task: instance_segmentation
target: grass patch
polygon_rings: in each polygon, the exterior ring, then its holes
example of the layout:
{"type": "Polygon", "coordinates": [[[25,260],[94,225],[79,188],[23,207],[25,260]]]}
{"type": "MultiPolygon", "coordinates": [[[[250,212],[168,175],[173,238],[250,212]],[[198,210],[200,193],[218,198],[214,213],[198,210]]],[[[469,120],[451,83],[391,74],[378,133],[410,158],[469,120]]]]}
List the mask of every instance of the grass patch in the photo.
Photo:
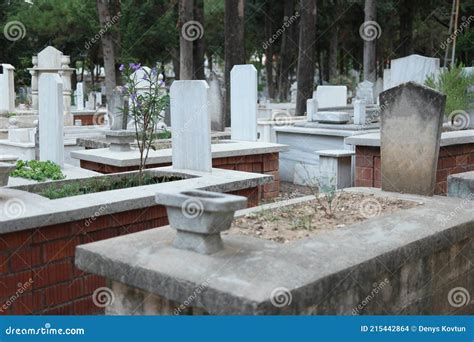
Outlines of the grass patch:
{"type": "Polygon", "coordinates": [[[124,176],[119,178],[115,177],[104,177],[86,180],[79,180],[75,182],[59,185],[52,185],[39,192],[39,195],[51,199],[56,199],[70,197],[87,194],[140,186],[156,184],[174,181],[183,179],[181,177],[171,176],[154,176],[146,174],[141,178],[137,177],[124,176]]]}
{"type": "Polygon", "coordinates": [[[62,172],[60,166],[50,161],[39,161],[33,160],[27,161],[19,160],[16,164],[16,168],[10,175],[13,177],[18,177],[42,182],[48,180],[60,180],[65,178],[65,176],[62,172]]]}

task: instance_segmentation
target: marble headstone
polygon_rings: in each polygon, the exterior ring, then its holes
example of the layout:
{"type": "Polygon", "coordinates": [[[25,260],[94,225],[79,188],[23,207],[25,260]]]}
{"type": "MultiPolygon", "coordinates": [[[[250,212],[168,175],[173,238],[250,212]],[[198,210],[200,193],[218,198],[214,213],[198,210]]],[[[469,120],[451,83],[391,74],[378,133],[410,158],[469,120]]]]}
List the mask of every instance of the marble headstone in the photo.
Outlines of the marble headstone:
{"type": "Polygon", "coordinates": [[[172,162],[173,168],[207,172],[212,172],[211,133],[211,123],[208,110],[208,93],[209,87],[206,81],[198,80],[183,80],[173,82],[170,89],[171,124],[172,142],[172,162]]]}
{"type": "Polygon", "coordinates": [[[224,103],[221,89],[220,82],[216,74],[212,72],[208,81],[209,85],[209,111],[211,119],[211,129],[214,131],[225,131],[224,110],[224,103]]]}
{"type": "Polygon", "coordinates": [[[395,87],[403,83],[410,82],[415,82],[423,85],[428,77],[439,72],[440,64],[440,59],[421,56],[419,55],[411,55],[406,57],[395,59],[391,61],[391,67],[390,86],[395,87]]]}
{"type": "Polygon", "coordinates": [[[318,105],[320,109],[336,107],[342,107],[347,106],[347,86],[329,86],[319,85],[316,90],[313,94],[313,98],[314,98],[318,101],[318,105]]]}
{"type": "Polygon", "coordinates": [[[40,160],[45,161],[49,160],[63,167],[64,165],[64,126],[63,103],[63,83],[61,77],[56,73],[42,73],[39,78],[38,85],[39,105],[39,130],[40,160]]]}
{"type": "Polygon", "coordinates": [[[79,110],[84,110],[84,92],[85,94],[84,83],[82,82],[78,82],[76,88],[76,109],[79,110]]]}
{"type": "Polygon", "coordinates": [[[254,66],[250,65],[236,65],[232,68],[231,75],[231,93],[230,97],[231,103],[231,139],[243,141],[257,141],[257,99],[258,95],[257,88],[257,71],[254,66]]]}
{"type": "Polygon", "coordinates": [[[316,121],[316,117],[318,113],[318,102],[316,99],[312,98],[307,100],[307,120],[308,122],[312,122],[316,121]]]}
{"type": "Polygon", "coordinates": [[[358,84],[356,94],[356,98],[360,100],[364,101],[365,104],[373,104],[374,102],[374,84],[371,82],[366,80],[358,84]]]}
{"type": "Polygon", "coordinates": [[[388,191],[432,196],[435,192],[437,168],[440,142],[446,96],[432,89],[413,82],[409,82],[388,90],[381,93],[381,172],[382,190],[388,191]]]}
{"type": "Polygon", "coordinates": [[[355,100],[354,103],[354,124],[359,125],[365,125],[366,123],[366,103],[362,100],[355,100]]]}
{"type": "Polygon", "coordinates": [[[14,67],[9,64],[0,64],[0,113],[5,112],[13,112],[15,109],[15,102],[14,79],[14,67]]]}
{"type": "Polygon", "coordinates": [[[108,115],[110,122],[110,126],[111,130],[118,130],[127,129],[127,116],[128,102],[125,98],[120,87],[116,87],[113,91],[110,99],[107,104],[107,109],[108,115]]]}

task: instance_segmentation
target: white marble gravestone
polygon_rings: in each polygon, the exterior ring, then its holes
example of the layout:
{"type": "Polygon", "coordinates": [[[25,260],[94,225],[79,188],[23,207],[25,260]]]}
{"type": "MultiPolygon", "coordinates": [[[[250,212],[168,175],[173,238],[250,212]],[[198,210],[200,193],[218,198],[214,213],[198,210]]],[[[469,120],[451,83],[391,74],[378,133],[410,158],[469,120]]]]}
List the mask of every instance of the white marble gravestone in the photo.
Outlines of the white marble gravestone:
{"type": "Polygon", "coordinates": [[[0,67],[0,113],[5,112],[13,112],[15,109],[15,102],[14,79],[14,67],[9,64],[1,64],[0,67]]]}
{"type": "Polygon", "coordinates": [[[423,85],[428,76],[438,73],[440,66],[440,59],[421,56],[416,54],[405,57],[391,60],[390,86],[394,87],[407,82],[415,82],[423,85]]]}
{"type": "Polygon", "coordinates": [[[231,72],[231,140],[250,141],[257,141],[257,98],[258,94],[257,89],[257,71],[253,65],[235,65],[231,72]]]}
{"type": "Polygon", "coordinates": [[[172,140],[172,162],[173,168],[207,172],[212,172],[211,133],[211,123],[208,108],[208,96],[209,86],[205,81],[199,80],[185,80],[181,81],[174,81],[170,89],[171,126],[172,140]]]}
{"type": "Polygon", "coordinates": [[[73,117],[71,111],[71,96],[72,92],[71,85],[71,76],[75,69],[69,67],[70,57],[63,54],[62,52],[51,46],[49,46],[32,58],[33,68],[28,69],[32,77],[31,85],[32,91],[32,101],[33,109],[38,109],[38,97],[39,93],[38,86],[38,81],[42,73],[56,73],[61,77],[63,84],[63,107],[65,119],[64,118],[65,125],[72,126],[73,124],[73,117]]]}
{"type": "Polygon", "coordinates": [[[432,89],[413,82],[409,82],[383,92],[380,96],[382,110],[381,115],[381,170],[382,190],[388,191],[432,196],[435,191],[438,160],[441,134],[446,96],[432,89]]]}
{"type": "Polygon", "coordinates": [[[61,77],[56,73],[42,73],[39,78],[38,83],[38,95],[39,101],[38,105],[39,113],[39,130],[40,160],[44,161],[49,160],[63,167],[64,165],[64,126],[63,103],[63,83],[61,77]]]}
{"type": "Polygon", "coordinates": [[[308,122],[312,122],[316,121],[316,117],[318,113],[318,102],[316,99],[312,98],[307,100],[307,120],[308,122]]]}
{"type": "Polygon", "coordinates": [[[209,111],[211,119],[211,129],[214,131],[225,131],[224,110],[224,103],[220,83],[218,78],[216,74],[212,72],[208,81],[209,85],[209,111]]]}
{"type": "Polygon", "coordinates": [[[84,110],[84,93],[85,95],[84,83],[82,82],[78,82],[76,86],[76,109],[79,110],[84,110]]]}
{"type": "Polygon", "coordinates": [[[329,108],[336,107],[342,107],[347,106],[347,86],[329,86],[319,85],[316,90],[313,94],[313,98],[315,98],[318,102],[319,109],[329,108]]]}
{"type": "Polygon", "coordinates": [[[356,98],[363,101],[367,104],[373,104],[374,102],[374,84],[371,82],[366,80],[360,83],[359,82],[356,92],[356,98]]]}
{"type": "Polygon", "coordinates": [[[358,99],[354,101],[354,124],[359,125],[365,125],[366,123],[366,103],[362,100],[358,99]]]}

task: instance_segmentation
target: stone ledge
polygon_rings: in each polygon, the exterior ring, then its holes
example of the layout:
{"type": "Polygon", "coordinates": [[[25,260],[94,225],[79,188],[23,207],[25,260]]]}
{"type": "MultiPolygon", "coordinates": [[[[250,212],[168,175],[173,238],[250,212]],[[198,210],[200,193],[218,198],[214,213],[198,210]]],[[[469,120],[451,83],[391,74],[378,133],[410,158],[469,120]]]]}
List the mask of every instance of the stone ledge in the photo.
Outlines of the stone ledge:
{"type": "MultiPolygon", "coordinates": [[[[147,169],[165,175],[181,174],[189,178],[178,181],[89,194],[53,200],[25,191],[29,187],[2,188],[0,192],[0,234],[89,218],[99,212],[105,215],[123,211],[143,208],[156,205],[154,198],[157,190],[188,190],[197,189],[221,192],[230,192],[264,185],[273,181],[272,176],[253,173],[219,169],[213,169],[211,173],[206,173],[187,170],[177,170],[170,167],[147,169]],[[22,210],[20,214],[13,217],[4,216],[4,208],[10,199],[21,203],[22,210]]],[[[120,173],[121,177],[126,173],[120,173]]]]}
{"type": "MultiPolygon", "coordinates": [[[[211,145],[212,153],[212,158],[220,158],[241,156],[281,152],[288,151],[288,145],[259,142],[236,142],[230,141],[223,143],[211,145]]],[[[133,166],[138,165],[140,160],[138,150],[134,150],[127,152],[115,152],[108,149],[92,149],[94,150],[76,151],[71,151],[71,157],[77,159],[121,167],[133,166]]],[[[157,164],[170,163],[172,160],[172,149],[161,149],[163,150],[150,151],[147,164],[157,164]]]]}
{"type": "MultiPolygon", "coordinates": [[[[448,132],[444,132],[441,134],[440,147],[454,145],[474,143],[474,129],[469,130],[455,131],[448,132]]],[[[364,146],[371,146],[380,147],[380,133],[369,133],[355,136],[351,136],[345,139],[345,143],[349,145],[364,146]]]]}
{"type": "Polygon", "coordinates": [[[211,256],[207,256],[172,248],[170,243],[175,233],[168,227],[76,247],[76,264],[79,268],[163,297],[169,300],[183,303],[204,283],[205,288],[192,304],[212,314],[292,314],[301,313],[303,308],[312,308],[334,291],[335,284],[341,284],[348,278],[361,283],[374,281],[387,272],[395,272],[408,260],[418,260],[463,241],[473,241],[474,211],[464,211],[453,217],[448,216],[459,206],[460,200],[438,197],[432,198],[388,193],[370,189],[353,189],[374,194],[378,196],[389,196],[425,202],[422,206],[380,217],[344,228],[322,233],[316,236],[284,245],[245,236],[224,235],[225,249],[211,256]],[[271,304],[272,291],[281,286],[291,291],[292,303],[284,308],[277,308],[271,304]],[[432,224],[444,217],[451,217],[443,224],[432,224]],[[379,274],[375,270],[383,265],[379,274]]]}

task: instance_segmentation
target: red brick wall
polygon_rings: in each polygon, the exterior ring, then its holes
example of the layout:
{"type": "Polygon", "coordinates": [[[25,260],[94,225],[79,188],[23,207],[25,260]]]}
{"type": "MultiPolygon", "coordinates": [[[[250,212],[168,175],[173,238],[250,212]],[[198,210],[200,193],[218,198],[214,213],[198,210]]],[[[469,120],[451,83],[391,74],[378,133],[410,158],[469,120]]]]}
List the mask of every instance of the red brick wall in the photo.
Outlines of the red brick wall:
{"type": "MultiPolygon", "coordinates": [[[[456,145],[441,147],[440,150],[437,171],[436,190],[436,194],[446,194],[447,190],[447,176],[451,174],[474,171],[474,144],[464,144],[462,145],[456,145]]],[[[381,187],[381,166],[380,147],[356,146],[355,186],[366,187],[381,187]]]]}
{"type": "MultiPolygon", "coordinates": [[[[217,168],[266,174],[274,176],[274,182],[263,186],[261,193],[261,199],[269,199],[277,197],[279,193],[280,182],[279,173],[279,153],[269,153],[267,154],[249,155],[245,156],[218,158],[213,158],[213,167],[217,168]]],[[[131,171],[137,170],[138,166],[120,167],[93,162],[81,160],[80,164],[81,168],[87,169],[101,173],[106,174],[131,171]]],[[[152,168],[170,166],[172,163],[163,163],[161,164],[153,164],[147,165],[147,168],[152,168]]]]}
{"type": "MultiPolygon", "coordinates": [[[[77,245],[93,242],[167,225],[168,221],[164,206],[156,206],[109,215],[104,215],[93,218],[0,235],[0,315],[42,314],[47,315],[88,315],[102,313],[103,309],[93,304],[92,295],[97,288],[105,286],[106,282],[104,278],[84,272],[74,267],[74,253],[77,245]]],[[[249,198],[248,206],[258,205],[259,195],[259,188],[253,188],[232,192],[249,198]]]]}

